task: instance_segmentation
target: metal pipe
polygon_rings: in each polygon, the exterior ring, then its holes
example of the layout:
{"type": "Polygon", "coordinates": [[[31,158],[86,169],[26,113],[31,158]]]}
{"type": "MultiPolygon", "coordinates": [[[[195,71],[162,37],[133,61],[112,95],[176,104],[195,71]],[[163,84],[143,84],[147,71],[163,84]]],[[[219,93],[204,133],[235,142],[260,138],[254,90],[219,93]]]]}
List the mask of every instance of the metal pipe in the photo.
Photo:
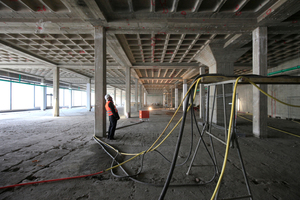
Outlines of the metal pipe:
{"type": "Polygon", "coordinates": [[[285,69],[273,72],[268,73],[267,76],[271,76],[272,75],[286,72],[298,69],[300,69],[300,65],[298,65],[298,66],[285,69]]]}

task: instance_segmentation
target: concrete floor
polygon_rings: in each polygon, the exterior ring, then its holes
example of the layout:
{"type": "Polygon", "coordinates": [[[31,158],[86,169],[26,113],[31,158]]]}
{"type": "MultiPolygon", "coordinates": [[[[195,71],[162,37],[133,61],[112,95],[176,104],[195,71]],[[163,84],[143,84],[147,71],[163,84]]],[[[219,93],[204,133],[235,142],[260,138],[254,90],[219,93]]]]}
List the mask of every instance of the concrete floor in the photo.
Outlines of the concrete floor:
{"type": "MultiPolygon", "coordinates": [[[[36,181],[82,175],[94,173],[109,168],[113,161],[92,138],[94,131],[94,113],[81,108],[73,109],[60,109],[60,117],[52,118],[52,110],[43,111],[32,111],[0,114],[0,133],[2,141],[0,146],[1,172],[0,186],[36,181]]],[[[300,199],[299,180],[300,157],[298,153],[300,149],[300,138],[269,129],[270,139],[258,139],[251,136],[251,122],[238,117],[238,129],[239,141],[245,165],[254,199],[300,199]]],[[[0,199],[97,199],[158,199],[162,188],[135,182],[126,177],[116,178],[109,171],[102,174],[84,178],[32,185],[0,190],[0,199]]],[[[148,149],[167,124],[174,111],[166,110],[155,110],[150,112],[150,121],[135,125],[133,124],[139,121],[137,112],[133,113],[133,118],[127,119],[122,115],[117,126],[132,125],[116,131],[116,141],[103,140],[123,152],[130,152],[135,153],[148,149]]],[[[131,174],[135,174],[143,165],[142,172],[136,178],[140,181],[159,185],[164,184],[169,170],[170,164],[156,151],[145,154],[143,164],[140,156],[123,166],[131,174]]],[[[214,172],[212,163],[202,143],[194,164],[202,165],[191,169],[190,176],[186,174],[191,157],[185,165],[176,167],[170,184],[196,184],[200,179],[200,183],[212,179],[214,172]]],[[[230,198],[247,194],[246,188],[237,154],[235,149],[230,149],[227,165],[218,198],[230,198]]],[[[179,186],[169,187],[165,199],[210,199],[217,181],[217,177],[212,183],[199,186],[179,186]]],[[[300,123],[279,119],[268,118],[268,125],[299,135],[300,123]]],[[[166,157],[171,161],[179,130],[178,127],[174,132],[158,149],[166,157]]],[[[177,162],[181,163],[188,157],[191,141],[191,126],[187,124],[177,162]]],[[[214,140],[214,144],[219,169],[221,169],[224,156],[225,146],[214,140]]],[[[200,135],[196,131],[193,135],[193,152],[200,135]]],[[[222,139],[224,131],[214,128],[211,131],[222,139]]],[[[126,160],[132,156],[118,156],[117,161],[126,160]]],[[[212,147],[206,134],[204,139],[209,149],[212,147]]],[[[117,169],[113,173],[124,176],[121,170],[117,169]]],[[[172,125],[179,120],[180,116],[176,116],[172,125]]],[[[252,119],[250,115],[242,115],[248,119],[252,119]]],[[[186,122],[190,125],[190,118],[186,122]]],[[[121,113],[123,108],[118,108],[121,113]]]]}

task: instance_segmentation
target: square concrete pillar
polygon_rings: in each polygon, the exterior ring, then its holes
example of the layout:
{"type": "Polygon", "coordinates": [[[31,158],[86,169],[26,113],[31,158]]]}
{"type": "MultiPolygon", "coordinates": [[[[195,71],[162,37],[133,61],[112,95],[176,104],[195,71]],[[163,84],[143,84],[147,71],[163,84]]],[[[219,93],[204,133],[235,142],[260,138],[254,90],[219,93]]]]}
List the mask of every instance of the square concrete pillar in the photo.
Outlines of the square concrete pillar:
{"type": "Polygon", "coordinates": [[[137,113],[138,111],[138,79],[135,79],[135,106],[137,113]]]}
{"type": "Polygon", "coordinates": [[[173,108],[173,89],[171,87],[171,106],[169,107],[173,108]]]}
{"type": "Polygon", "coordinates": [[[86,87],[86,91],[87,105],[86,106],[88,111],[91,111],[91,79],[88,79],[87,86],[86,87]]]}
{"type": "Polygon", "coordinates": [[[144,92],[144,102],[145,106],[149,106],[147,104],[147,94],[148,93],[144,92]]]}
{"type": "Polygon", "coordinates": [[[47,110],[46,109],[47,103],[47,93],[46,91],[47,87],[45,85],[45,79],[42,79],[41,81],[41,85],[44,85],[42,86],[41,87],[42,95],[41,102],[42,100],[41,104],[41,108],[39,108],[43,111],[47,110]]]}
{"type": "MultiPolygon", "coordinates": [[[[252,35],[253,37],[253,73],[258,75],[267,76],[267,27],[259,27],[254,30],[252,35]]],[[[267,131],[267,97],[263,94],[256,88],[253,85],[253,133],[255,137],[261,138],[265,138],[268,136],[267,131]]],[[[259,87],[267,93],[267,85],[261,85],[260,83],[259,87]]]]}
{"type": "Polygon", "coordinates": [[[95,27],[95,33],[94,37],[95,43],[95,120],[94,125],[95,129],[94,130],[95,136],[101,137],[105,137],[106,135],[106,115],[105,104],[106,102],[104,97],[106,94],[106,32],[104,27],[95,27]]]}
{"type": "Polygon", "coordinates": [[[114,99],[113,100],[114,104],[117,104],[116,97],[116,88],[114,86],[114,99]]]}
{"type": "MultiPolygon", "coordinates": [[[[199,115],[200,119],[205,119],[203,118],[207,115],[205,115],[205,89],[204,84],[199,84],[199,111],[199,115]]],[[[199,72],[200,75],[204,75],[205,73],[205,67],[200,67],[199,72]]]]}
{"type": "MultiPolygon", "coordinates": [[[[225,121],[225,117],[224,112],[225,111],[226,113],[226,123],[227,125],[230,117],[230,116],[232,97],[232,91],[233,93],[232,87],[233,89],[232,84],[224,84],[225,104],[225,110],[224,109],[223,92],[223,87],[222,85],[212,86],[210,88],[210,101],[209,106],[211,111],[213,104],[213,98],[215,90],[216,88],[216,96],[213,114],[212,122],[217,124],[221,126],[224,126],[225,121]]],[[[233,75],[234,71],[234,63],[232,62],[216,62],[213,66],[209,68],[209,73],[216,73],[221,74],[227,76],[233,75]]]]}
{"type": "Polygon", "coordinates": [[[140,109],[142,109],[143,105],[143,88],[141,84],[140,87],[140,94],[139,92],[140,96],[140,109]]]}
{"type": "Polygon", "coordinates": [[[122,90],[120,90],[120,105],[122,106],[123,105],[122,102],[122,90]]]}
{"type": "Polygon", "coordinates": [[[53,115],[54,117],[58,117],[59,115],[59,71],[60,71],[59,67],[55,67],[53,70],[53,115]]]}
{"type": "Polygon", "coordinates": [[[176,83],[175,85],[175,109],[179,108],[178,107],[178,87],[176,83]]]}
{"type": "Polygon", "coordinates": [[[72,107],[72,87],[70,83],[69,88],[69,94],[70,98],[69,101],[70,99],[69,105],[69,109],[73,108],[72,107]]]}
{"type": "Polygon", "coordinates": [[[130,67],[126,67],[125,73],[126,75],[125,79],[126,83],[126,99],[125,114],[126,118],[130,118],[131,116],[131,71],[130,67]]]}
{"type": "MultiPolygon", "coordinates": [[[[183,79],[183,93],[182,98],[184,98],[187,92],[187,80],[185,79],[183,79]]],[[[183,103],[183,110],[185,110],[185,102],[187,101],[187,97],[186,97],[183,103]]]]}

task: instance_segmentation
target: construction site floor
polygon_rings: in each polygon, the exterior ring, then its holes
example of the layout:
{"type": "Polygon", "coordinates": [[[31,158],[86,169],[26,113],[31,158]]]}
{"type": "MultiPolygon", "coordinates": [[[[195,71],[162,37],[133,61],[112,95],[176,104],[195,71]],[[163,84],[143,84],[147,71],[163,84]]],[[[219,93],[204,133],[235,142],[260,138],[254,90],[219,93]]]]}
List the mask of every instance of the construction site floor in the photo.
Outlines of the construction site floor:
{"type": "MultiPolygon", "coordinates": [[[[60,117],[52,117],[52,110],[5,113],[0,113],[0,134],[1,138],[0,153],[0,186],[12,185],[22,183],[90,174],[104,170],[115,164],[98,143],[93,140],[94,128],[94,111],[89,112],[84,108],[77,108],[73,109],[60,109],[60,117]]],[[[168,174],[179,133],[179,126],[157,149],[136,158],[124,165],[124,169],[131,175],[141,172],[137,176],[127,177],[119,168],[112,171],[121,178],[116,177],[109,171],[104,173],[83,178],[23,186],[0,190],[0,199],[10,200],[55,199],[63,200],[106,199],[132,199],[137,200],[158,199],[168,174]],[[136,182],[129,178],[136,178],[136,182]]],[[[253,137],[252,130],[251,115],[242,114],[237,119],[237,134],[253,198],[259,200],[267,200],[280,199],[287,200],[300,199],[299,180],[300,159],[299,155],[300,145],[299,130],[300,126],[298,122],[281,119],[268,118],[268,125],[286,132],[286,133],[270,128],[268,130],[268,138],[260,139],[253,137]]],[[[212,161],[202,142],[193,166],[188,176],[186,174],[191,160],[190,151],[193,156],[195,147],[199,139],[199,134],[194,122],[192,135],[191,130],[191,119],[188,115],[177,161],[178,164],[186,163],[175,168],[170,186],[164,199],[210,199],[217,183],[218,175],[209,183],[201,184],[214,178],[215,170],[212,161]]],[[[139,124],[138,112],[132,112],[132,118],[126,119],[123,114],[123,108],[119,107],[121,118],[118,122],[117,127],[127,126],[116,131],[115,141],[100,138],[121,152],[138,153],[148,149],[167,125],[175,110],[159,109],[151,110],[149,120],[139,124]]],[[[227,165],[218,195],[218,199],[231,199],[235,197],[248,195],[236,149],[230,148],[227,165]]],[[[213,139],[213,147],[215,148],[218,168],[220,170],[224,159],[225,145],[213,139]]],[[[212,126],[212,133],[224,140],[224,130],[212,126]]],[[[206,133],[203,140],[211,153],[212,144],[206,133]]],[[[182,110],[175,118],[167,132],[172,128],[182,115],[182,110]]],[[[115,158],[120,162],[124,161],[132,157],[123,155],[115,158]]],[[[115,156],[115,151],[107,150],[115,156]]],[[[199,128],[202,130],[201,122],[199,128]]]]}

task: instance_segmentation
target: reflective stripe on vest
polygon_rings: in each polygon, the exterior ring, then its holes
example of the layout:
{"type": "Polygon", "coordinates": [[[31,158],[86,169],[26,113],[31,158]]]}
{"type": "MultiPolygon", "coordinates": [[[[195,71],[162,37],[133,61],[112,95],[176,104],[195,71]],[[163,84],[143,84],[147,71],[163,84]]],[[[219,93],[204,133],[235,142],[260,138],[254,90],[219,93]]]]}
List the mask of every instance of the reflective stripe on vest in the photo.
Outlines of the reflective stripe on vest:
{"type": "MultiPolygon", "coordinates": [[[[114,115],[113,114],[109,106],[109,103],[112,101],[108,101],[108,103],[107,101],[105,107],[108,115],[110,116],[114,115]]],[[[119,112],[118,111],[114,105],[115,112],[119,112]]]]}

